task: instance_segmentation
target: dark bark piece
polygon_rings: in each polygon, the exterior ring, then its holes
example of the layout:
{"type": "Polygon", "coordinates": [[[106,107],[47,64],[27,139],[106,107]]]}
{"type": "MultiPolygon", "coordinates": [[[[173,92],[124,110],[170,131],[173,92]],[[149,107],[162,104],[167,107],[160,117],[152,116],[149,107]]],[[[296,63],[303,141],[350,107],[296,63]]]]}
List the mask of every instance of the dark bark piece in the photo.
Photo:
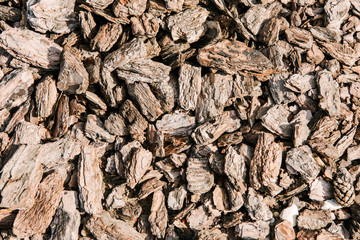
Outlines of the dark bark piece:
{"type": "Polygon", "coordinates": [[[0,47],[4,48],[9,54],[18,59],[22,61],[33,65],[39,67],[47,69],[59,69],[59,66],[62,50],[60,46],[44,36],[38,33],[28,30],[16,28],[8,28],[0,34],[0,47]]]}
{"type": "Polygon", "coordinates": [[[112,8],[113,12],[116,17],[126,17],[130,15],[139,16],[145,12],[147,0],[130,0],[125,2],[121,0],[115,0],[112,6],[112,8]]]}
{"type": "Polygon", "coordinates": [[[353,184],[352,176],[351,175],[347,169],[343,167],[339,167],[337,171],[336,177],[333,183],[334,185],[334,196],[337,202],[341,204],[341,205],[345,207],[349,207],[354,203],[355,195],[355,190],[353,184]]]}
{"type": "Polygon", "coordinates": [[[29,88],[34,84],[34,78],[30,70],[17,69],[12,71],[6,75],[1,79],[0,86],[0,93],[1,91],[0,100],[0,109],[5,108],[11,109],[11,108],[20,106],[22,104],[28,99],[29,95],[29,88]]]}
{"type": "Polygon", "coordinates": [[[81,155],[79,159],[79,163],[77,181],[78,181],[79,193],[80,207],[86,212],[90,214],[98,214],[103,211],[102,202],[103,195],[102,186],[103,177],[101,172],[100,165],[100,160],[97,151],[95,147],[89,145],[81,148],[81,155]]]}
{"type": "Polygon", "coordinates": [[[73,49],[69,47],[65,47],[63,55],[61,62],[60,69],[57,86],[60,91],[63,91],[69,94],[81,94],[85,93],[89,85],[89,77],[88,73],[86,69],[81,61],[81,54],[76,50],[78,49],[73,49]]]}
{"type": "Polygon", "coordinates": [[[211,119],[218,116],[222,114],[226,103],[232,92],[232,85],[233,83],[231,75],[223,74],[209,74],[204,77],[202,82],[201,91],[197,101],[197,105],[195,111],[198,122],[202,122],[208,119],[211,119]]]}
{"type": "Polygon", "coordinates": [[[144,183],[143,183],[139,192],[138,197],[139,199],[143,199],[145,198],[154,192],[159,191],[161,190],[166,183],[162,181],[155,177],[156,178],[152,178],[144,183]]]}
{"type": "Polygon", "coordinates": [[[208,160],[205,158],[189,158],[187,167],[186,171],[187,189],[191,192],[195,194],[202,194],[208,192],[212,187],[214,183],[214,176],[210,169],[208,165],[208,160]]]}
{"type": "Polygon", "coordinates": [[[20,21],[21,19],[21,12],[18,8],[5,6],[1,5],[0,10],[0,18],[1,20],[14,21],[12,22],[20,21]]]}
{"type": "Polygon", "coordinates": [[[140,82],[137,82],[132,84],[128,84],[128,91],[130,96],[135,99],[140,107],[140,109],[143,114],[150,121],[155,121],[158,117],[164,113],[162,109],[162,107],[159,101],[152,92],[148,84],[140,82]]]}
{"type": "Polygon", "coordinates": [[[68,130],[69,126],[69,119],[70,115],[69,111],[69,97],[65,94],[61,96],[61,97],[58,104],[56,119],[56,124],[53,131],[53,135],[56,137],[61,137],[65,135],[68,130]]]}
{"type": "Polygon", "coordinates": [[[167,210],[165,204],[165,196],[162,191],[155,191],[153,195],[153,198],[151,208],[151,212],[149,216],[149,220],[151,228],[152,234],[158,238],[164,238],[165,236],[168,220],[168,215],[167,210]]]}
{"type": "Polygon", "coordinates": [[[66,175],[65,169],[59,169],[45,177],[39,185],[36,197],[35,198],[34,204],[31,208],[24,210],[20,210],[15,219],[13,228],[13,232],[17,237],[25,238],[31,236],[35,234],[40,234],[44,233],[50,224],[55,213],[56,209],[60,202],[63,195],[63,186],[66,175]]]}
{"type": "Polygon", "coordinates": [[[123,221],[112,218],[107,212],[103,212],[97,215],[93,215],[86,221],[85,226],[96,238],[100,240],[113,239],[123,239],[144,240],[145,237],[123,221]]]}
{"type": "Polygon", "coordinates": [[[80,223],[81,218],[78,210],[77,209],[77,192],[73,191],[64,191],[64,195],[63,195],[53,220],[51,224],[51,236],[50,240],[54,240],[71,239],[77,240],[78,239],[80,223]]]}
{"type": "Polygon", "coordinates": [[[176,169],[174,165],[167,159],[159,161],[154,164],[162,171],[169,182],[178,182],[181,178],[181,171],[180,169],[176,169]]]}
{"type": "Polygon", "coordinates": [[[152,60],[144,58],[145,59],[137,59],[122,65],[117,68],[117,74],[120,79],[124,79],[128,84],[132,84],[137,82],[148,83],[162,82],[166,82],[170,80],[170,76],[169,76],[171,68],[159,62],[152,61],[152,60]]]}
{"type": "Polygon", "coordinates": [[[80,26],[85,40],[89,40],[93,38],[95,36],[96,30],[96,25],[95,21],[91,12],[84,11],[80,11],[78,15],[79,19],[80,26]]]}
{"type": "Polygon", "coordinates": [[[277,18],[272,18],[268,20],[267,20],[262,27],[260,32],[259,35],[259,40],[265,43],[270,46],[270,45],[274,45],[279,39],[279,34],[281,26],[281,20],[277,18]]]}
{"type": "Polygon", "coordinates": [[[317,76],[317,81],[319,88],[319,95],[320,101],[319,105],[320,107],[328,112],[330,116],[335,116],[339,114],[340,108],[340,101],[341,103],[340,96],[339,87],[338,83],[334,80],[330,72],[326,70],[323,71],[318,73],[317,76]]]}
{"type": "Polygon", "coordinates": [[[313,38],[310,32],[307,31],[299,28],[291,27],[293,28],[290,28],[285,31],[287,38],[289,42],[299,46],[300,47],[305,49],[309,49],[312,47],[313,43],[313,38]]]}
{"type": "Polygon", "coordinates": [[[148,122],[145,119],[136,108],[133,103],[129,100],[126,100],[122,105],[120,108],[120,112],[124,118],[127,123],[131,137],[135,140],[139,140],[137,141],[142,142],[145,140],[144,134],[146,133],[144,132],[148,126],[148,122]]]}
{"type": "Polygon", "coordinates": [[[234,74],[238,71],[246,70],[251,72],[258,73],[265,78],[270,75],[273,71],[273,65],[268,58],[264,56],[261,52],[248,47],[244,43],[237,41],[224,40],[215,44],[211,44],[199,50],[199,53],[197,57],[198,62],[203,66],[208,67],[213,67],[224,71],[229,74],[234,74]]]}
{"type": "Polygon", "coordinates": [[[261,117],[262,123],[262,125],[270,131],[278,135],[283,138],[290,138],[292,135],[293,128],[293,124],[292,124],[288,122],[288,118],[290,114],[289,110],[284,107],[286,106],[278,104],[280,105],[275,105],[268,110],[266,114],[261,117]]]}
{"type": "Polygon", "coordinates": [[[197,145],[205,145],[209,144],[213,142],[218,138],[225,132],[230,132],[234,131],[240,127],[240,119],[235,116],[234,112],[224,112],[223,114],[217,117],[211,121],[203,124],[196,128],[192,134],[191,135],[197,145]]]}
{"type": "Polygon", "coordinates": [[[103,140],[111,143],[115,141],[115,137],[105,130],[105,128],[100,120],[96,115],[91,114],[87,116],[87,120],[85,126],[85,132],[86,136],[95,141],[103,140]]]}
{"type": "Polygon", "coordinates": [[[89,84],[97,83],[101,81],[101,72],[100,74],[102,59],[101,61],[101,56],[99,52],[94,52],[82,50],[81,52],[82,56],[82,60],[87,71],[89,75],[89,84]]]}
{"type": "Polygon", "coordinates": [[[0,129],[3,129],[4,126],[2,125],[5,125],[6,122],[10,116],[10,111],[6,108],[2,109],[0,111],[0,129]]]}
{"type": "Polygon", "coordinates": [[[167,20],[167,25],[171,33],[173,41],[176,41],[180,39],[185,40],[190,43],[193,43],[199,40],[201,36],[205,33],[206,29],[205,24],[204,24],[209,14],[207,10],[198,6],[192,9],[188,9],[180,13],[170,16],[167,20]]]}
{"type": "Polygon", "coordinates": [[[102,52],[106,52],[110,50],[115,44],[118,40],[120,36],[122,33],[122,28],[121,24],[109,22],[101,26],[95,37],[91,40],[90,44],[93,50],[97,49],[98,51],[102,52]]]}
{"type": "Polygon", "coordinates": [[[53,112],[57,99],[58,94],[57,93],[56,83],[54,79],[51,77],[47,76],[39,83],[38,84],[36,88],[35,99],[37,107],[37,112],[40,117],[45,118],[49,117],[53,112]]]}
{"type": "Polygon", "coordinates": [[[74,13],[75,1],[73,0],[68,0],[64,1],[60,0],[53,1],[45,0],[31,0],[26,2],[27,12],[27,20],[32,27],[37,31],[43,33],[49,31],[61,34],[68,33],[74,30],[78,26],[76,14],[74,13]]]}
{"type": "Polygon", "coordinates": [[[157,34],[159,30],[161,21],[160,19],[155,17],[150,13],[145,13],[138,17],[131,17],[130,21],[132,25],[132,31],[133,35],[138,37],[143,36],[150,38],[155,37],[157,34]]]}
{"type": "Polygon", "coordinates": [[[202,80],[201,75],[201,68],[193,66],[189,64],[184,64],[180,66],[178,82],[179,86],[179,98],[178,100],[181,107],[186,110],[194,110],[197,105],[198,98],[201,91],[202,80]]]}
{"type": "Polygon", "coordinates": [[[137,184],[144,175],[149,168],[151,164],[152,160],[152,154],[150,151],[143,149],[145,148],[140,147],[133,152],[131,158],[126,160],[125,165],[126,169],[125,170],[125,176],[127,183],[131,189],[134,189],[137,184]]]}
{"type": "Polygon", "coordinates": [[[288,74],[286,73],[281,73],[279,74],[274,74],[272,78],[269,81],[270,91],[275,103],[279,104],[286,103],[294,102],[296,99],[296,95],[288,89],[286,87],[286,79],[288,78],[288,74]]]}
{"type": "Polygon", "coordinates": [[[23,120],[28,111],[29,111],[30,105],[29,101],[26,101],[25,103],[21,105],[18,109],[13,115],[10,120],[7,124],[6,128],[5,128],[4,132],[8,133],[8,134],[12,132],[18,123],[23,120]]]}
{"type": "Polygon", "coordinates": [[[240,131],[232,133],[224,134],[218,139],[217,144],[220,147],[226,147],[232,145],[237,145],[241,143],[243,139],[242,133],[240,131]]]}
{"type": "Polygon", "coordinates": [[[250,163],[250,171],[249,173],[251,186],[256,190],[258,190],[263,187],[273,196],[277,195],[278,193],[282,191],[282,188],[277,185],[280,169],[282,162],[282,151],[281,146],[274,141],[275,139],[273,135],[268,133],[262,133],[258,138],[257,144],[255,149],[254,156],[250,163]]]}
{"type": "Polygon", "coordinates": [[[286,161],[287,166],[291,167],[291,169],[299,173],[303,177],[305,181],[310,182],[314,180],[316,178],[320,171],[320,167],[315,160],[312,155],[311,149],[307,146],[306,145],[296,148],[294,148],[287,152],[286,161]]]}
{"type": "Polygon", "coordinates": [[[125,136],[129,134],[125,120],[120,114],[115,113],[111,113],[107,119],[105,120],[104,125],[107,131],[111,134],[119,136],[125,136]]]}
{"type": "Polygon", "coordinates": [[[320,229],[323,228],[329,224],[333,219],[334,218],[332,213],[328,210],[327,211],[321,210],[312,210],[306,209],[298,215],[297,223],[298,227],[305,229],[312,230],[320,229]]]}
{"type": "Polygon", "coordinates": [[[185,61],[187,59],[195,55],[196,51],[195,49],[189,48],[191,47],[189,43],[175,43],[175,42],[171,40],[170,36],[166,36],[162,38],[159,42],[160,45],[162,49],[161,54],[166,64],[172,67],[172,69],[182,65],[185,61]]]}
{"type": "Polygon", "coordinates": [[[14,209],[26,209],[31,207],[34,203],[34,199],[40,182],[42,177],[43,171],[40,160],[36,157],[40,147],[39,145],[21,145],[10,158],[2,169],[2,174],[0,179],[1,195],[2,199],[0,205],[2,207],[14,209]]]}

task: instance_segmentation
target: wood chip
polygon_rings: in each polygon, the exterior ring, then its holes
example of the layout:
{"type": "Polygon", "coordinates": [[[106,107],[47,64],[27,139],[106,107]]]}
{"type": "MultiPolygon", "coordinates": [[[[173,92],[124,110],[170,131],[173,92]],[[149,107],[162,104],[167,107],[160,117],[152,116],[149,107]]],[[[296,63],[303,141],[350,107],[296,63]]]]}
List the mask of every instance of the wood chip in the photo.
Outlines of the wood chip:
{"type": "Polygon", "coordinates": [[[164,238],[165,236],[168,219],[168,215],[167,210],[165,204],[165,197],[162,191],[155,191],[153,195],[153,199],[151,207],[151,212],[149,216],[149,221],[151,226],[151,230],[153,235],[159,238],[164,238]]]}

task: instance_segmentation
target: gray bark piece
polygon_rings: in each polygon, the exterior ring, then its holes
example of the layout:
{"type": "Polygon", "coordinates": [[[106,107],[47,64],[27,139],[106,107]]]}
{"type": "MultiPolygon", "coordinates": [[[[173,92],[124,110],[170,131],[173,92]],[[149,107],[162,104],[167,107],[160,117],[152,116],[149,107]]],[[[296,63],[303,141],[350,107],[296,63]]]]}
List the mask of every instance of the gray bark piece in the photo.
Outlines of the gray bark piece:
{"type": "Polygon", "coordinates": [[[57,210],[53,221],[51,225],[51,235],[50,240],[59,240],[68,239],[77,240],[79,235],[80,220],[81,220],[80,214],[77,208],[77,191],[64,191],[64,194],[60,202],[60,204],[57,210]]]}
{"type": "Polygon", "coordinates": [[[253,97],[262,95],[261,82],[254,79],[254,77],[250,74],[239,74],[239,73],[235,75],[235,76],[233,84],[233,93],[234,97],[239,98],[241,98],[247,96],[251,96],[253,97]]]}
{"type": "Polygon", "coordinates": [[[229,74],[236,74],[236,72],[244,70],[256,73],[260,73],[258,77],[265,77],[271,74],[272,72],[273,65],[270,60],[261,53],[261,52],[248,47],[244,42],[224,40],[223,41],[213,44],[208,45],[205,47],[199,50],[199,53],[197,57],[198,62],[203,66],[208,67],[213,67],[224,71],[229,74]]]}
{"type": "Polygon", "coordinates": [[[287,166],[299,173],[303,177],[305,181],[310,182],[314,180],[320,172],[321,169],[313,157],[312,154],[310,147],[309,147],[305,145],[300,147],[294,148],[287,152],[286,161],[287,166]]]}
{"type": "Polygon", "coordinates": [[[326,15],[326,19],[328,24],[327,28],[339,29],[341,24],[345,20],[348,15],[349,9],[350,11],[351,4],[349,0],[328,0],[325,5],[324,8],[326,15]]]}
{"type": "Polygon", "coordinates": [[[201,88],[201,92],[197,101],[197,105],[195,111],[198,122],[202,122],[208,119],[214,118],[215,117],[221,115],[224,109],[226,102],[231,95],[232,91],[232,85],[233,83],[231,75],[223,74],[207,74],[203,79],[201,88]]]}
{"type": "Polygon", "coordinates": [[[164,115],[161,119],[156,122],[156,128],[161,132],[165,134],[169,134],[171,136],[188,136],[196,125],[195,124],[195,117],[190,116],[185,113],[181,112],[177,112],[173,113],[164,115]]]}
{"type": "Polygon", "coordinates": [[[127,183],[131,189],[134,189],[137,184],[144,175],[149,168],[151,164],[152,160],[152,154],[150,151],[143,149],[145,148],[139,147],[141,148],[136,149],[134,153],[132,154],[131,158],[126,160],[125,164],[126,168],[125,173],[125,177],[127,181],[127,183]]]}
{"type": "Polygon", "coordinates": [[[178,82],[179,84],[179,104],[183,109],[188,110],[194,110],[197,105],[198,98],[201,91],[202,80],[201,73],[201,69],[200,67],[196,67],[189,64],[184,64],[180,67],[179,74],[178,82]]]}
{"type": "Polygon", "coordinates": [[[335,218],[333,214],[330,210],[312,210],[306,209],[302,212],[301,212],[297,219],[297,226],[300,228],[311,230],[315,230],[323,228],[329,224],[335,218]]]}
{"type": "Polygon", "coordinates": [[[145,236],[136,231],[136,230],[124,222],[124,221],[113,218],[107,212],[103,212],[97,215],[93,215],[85,222],[85,226],[97,239],[101,240],[118,239],[145,240],[145,236]]]}
{"type": "Polygon", "coordinates": [[[106,203],[107,207],[112,208],[121,208],[125,206],[128,199],[128,193],[127,189],[126,184],[121,184],[121,185],[114,187],[111,192],[108,196],[106,200],[106,203]]]}
{"type": "Polygon", "coordinates": [[[153,198],[151,208],[151,212],[148,219],[150,223],[152,234],[158,238],[164,238],[165,236],[167,226],[168,222],[168,215],[167,210],[165,204],[165,196],[162,191],[155,191],[153,195],[153,198]]]}
{"type": "Polygon", "coordinates": [[[68,47],[65,47],[63,55],[60,66],[60,71],[57,86],[60,91],[63,91],[69,94],[81,94],[85,93],[89,85],[89,77],[88,73],[86,69],[81,61],[81,57],[80,52],[77,52],[77,49],[73,49],[68,47]]]}
{"type": "Polygon", "coordinates": [[[246,222],[238,224],[235,228],[236,236],[242,239],[265,239],[270,233],[270,228],[269,223],[262,221],[257,221],[255,222],[246,222]]]}
{"type": "Polygon", "coordinates": [[[110,133],[106,131],[103,125],[100,120],[96,115],[91,114],[87,116],[87,120],[85,126],[85,135],[91,139],[95,141],[103,140],[108,142],[111,143],[115,141],[115,136],[111,135],[110,133]]]}
{"type": "Polygon", "coordinates": [[[43,171],[40,160],[36,157],[40,147],[39,145],[21,145],[11,157],[2,169],[2,172],[0,180],[1,198],[0,206],[4,208],[21,209],[25,209],[30,208],[34,204],[34,200],[37,190],[37,189],[42,177],[43,171]]]}
{"type": "Polygon", "coordinates": [[[75,0],[30,0],[26,2],[27,8],[27,20],[31,26],[37,31],[43,33],[49,31],[57,33],[62,34],[68,33],[72,31],[78,26],[76,14],[74,12],[75,0]]]}
{"type": "Polygon", "coordinates": [[[79,199],[81,208],[86,212],[90,214],[100,214],[103,210],[102,204],[103,192],[103,179],[100,167],[100,160],[97,154],[96,148],[90,145],[82,147],[81,152],[81,156],[79,160],[78,175],[79,199]]]}
{"type": "Polygon", "coordinates": [[[104,9],[111,4],[114,0],[86,0],[86,4],[87,3],[91,6],[96,7],[94,8],[104,9]]]}
{"type": "Polygon", "coordinates": [[[289,118],[290,112],[282,105],[275,105],[268,110],[266,114],[261,117],[262,123],[265,128],[283,138],[290,138],[292,135],[293,128],[293,124],[289,123],[287,119],[289,118]]]}
{"type": "Polygon", "coordinates": [[[277,2],[275,2],[266,7],[262,6],[264,5],[258,4],[252,7],[247,11],[242,19],[242,22],[244,22],[245,26],[250,30],[252,34],[257,35],[259,32],[264,22],[269,19],[273,17],[277,17],[277,16],[281,9],[281,5],[277,2]]]}
{"type": "Polygon", "coordinates": [[[230,112],[224,112],[223,114],[217,117],[213,120],[209,122],[207,122],[197,127],[191,135],[197,145],[206,145],[211,143],[215,141],[225,132],[230,132],[234,131],[240,127],[240,119],[235,116],[230,112]]]}
{"type": "Polygon", "coordinates": [[[47,118],[48,117],[54,112],[54,108],[57,100],[58,95],[57,93],[56,82],[53,78],[49,77],[46,77],[37,85],[36,90],[35,100],[36,102],[38,115],[43,118],[47,118]]]}
{"type": "Polygon", "coordinates": [[[316,83],[315,78],[314,76],[309,74],[305,75],[297,74],[293,74],[286,80],[285,87],[297,93],[304,93],[308,91],[309,90],[316,88],[316,83]]]}
{"type": "Polygon", "coordinates": [[[139,199],[143,199],[150,195],[151,194],[157,191],[160,191],[166,183],[160,180],[156,177],[152,178],[143,183],[139,192],[138,197],[139,199]]]}
{"type": "Polygon", "coordinates": [[[186,170],[187,190],[195,194],[202,194],[208,192],[212,187],[214,183],[214,176],[210,169],[208,165],[208,160],[205,158],[189,158],[188,161],[188,165],[186,170]]]}
{"type": "Polygon", "coordinates": [[[170,80],[170,76],[169,76],[171,68],[159,62],[156,62],[149,59],[138,59],[122,65],[117,68],[117,74],[120,78],[125,80],[129,84],[137,82],[151,83],[160,82],[165,82],[170,80]]]}
{"type": "Polygon", "coordinates": [[[239,154],[231,145],[228,149],[225,157],[224,172],[227,176],[229,180],[238,191],[246,191],[246,167],[244,155],[239,154]]]}
{"type": "Polygon", "coordinates": [[[263,196],[257,193],[253,188],[249,188],[248,193],[247,199],[247,203],[245,205],[251,219],[255,221],[269,221],[273,219],[273,214],[270,209],[268,205],[264,202],[263,196]]]}
{"type": "Polygon", "coordinates": [[[34,84],[34,79],[31,71],[29,70],[17,69],[12,71],[6,75],[1,79],[0,86],[0,109],[6,108],[10,109],[14,107],[17,107],[24,103],[28,99],[29,93],[29,88],[34,84]]]}
{"type": "Polygon", "coordinates": [[[293,102],[296,100],[297,96],[293,92],[289,91],[290,90],[286,88],[286,79],[288,78],[288,74],[287,73],[283,74],[274,74],[272,78],[269,81],[270,91],[273,98],[276,104],[288,103],[293,102]]]}
{"type": "Polygon", "coordinates": [[[199,7],[194,7],[196,8],[186,10],[180,13],[173,15],[168,18],[167,24],[172,36],[173,40],[175,41],[180,39],[185,40],[190,43],[193,43],[199,40],[201,36],[205,33],[206,29],[206,25],[204,24],[209,14],[209,13],[206,9],[199,7]]]}
{"type": "Polygon", "coordinates": [[[181,210],[183,206],[184,201],[186,197],[187,193],[185,186],[181,186],[175,189],[170,192],[169,193],[167,201],[167,206],[172,210],[181,210]]]}
{"type": "Polygon", "coordinates": [[[325,70],[323,71],[318,73],[317,76],[317,80],[319,88],[319,95],[320,101],[319,105],[320,107],[328,112],[330,116],[335,116],[339,114],[340,110],[340,101],[341,103],[340,97],[339,84],[333,79],[332,75],[329,71],[325,70]]]}
{"type": "Polygon", "coordinates": [[[18,59],[22,61],[33,65],[39,67],[47,69],[59,69],[59,65],[61,57],[62,49],[60,46],[44,36],[38,33],[28,30],[17,28],[8,28],[0,34],[0,47],[4,48],[9,54],[18,59]]]}
{"type": "Polygon", "coordinates": [[[104,125],[107,131],[112,134],[114,135],[121,136],[125,136],[129,134],[127,125],[124,118],[119,114],[115,113],[111,113],[107,119],[105,120],[104,125]]]}

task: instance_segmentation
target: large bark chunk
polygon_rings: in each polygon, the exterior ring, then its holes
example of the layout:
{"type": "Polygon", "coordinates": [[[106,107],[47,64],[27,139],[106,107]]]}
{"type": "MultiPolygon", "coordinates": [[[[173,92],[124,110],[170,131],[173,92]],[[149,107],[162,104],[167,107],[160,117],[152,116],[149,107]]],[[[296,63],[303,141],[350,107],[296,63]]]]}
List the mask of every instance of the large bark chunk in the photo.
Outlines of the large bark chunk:
{"type": "Polygon", "coordinates": [[[191,158],[189,159],[188,160],[188,165],[186,170],[187,188],[190,192],[192,192],[196,194],[200,194],[208,192],[212,187],[214,183],[214,176],[210,169],[208,165],[208,160],[205,158],[191,158]]]}
{"type": "Polygon", "coordinates": [[[42,35],[29,30],[24,30],[17,28],[8,28],[0,34],[0,47],[4,48],[10,54],[14,57],[19,59],[24,62],[31,64],[35,66],[47,69],[58,69],[60,61],[62,49],[59,45],[53,42],[49,39],[42,35]]]}
{"type": "Polygon", "coordinates": [[[234,74],[238,71],[244,70],[249,71],[256,73],[260,73],[266,76],[272,73],[273,66],[269,59],[260,52],[251,48],[247,47],[243,42],[235,41],[224,40],[218,43],[209,45],[201,49],[200,50],[197,59],[200,64],[207,67],[213,67],[224,71],[230,74],[234,74]]]}
{"type": "Polygon", "coordinates": [[[225,159],[224,169],[224,173],[228,176],[229,180],[238,191],[242,191],[245,192],[246,190],[246,170],[245,159],[244,155],[238,153],[237,150],[230,146],[227,151],[225,159]]]}

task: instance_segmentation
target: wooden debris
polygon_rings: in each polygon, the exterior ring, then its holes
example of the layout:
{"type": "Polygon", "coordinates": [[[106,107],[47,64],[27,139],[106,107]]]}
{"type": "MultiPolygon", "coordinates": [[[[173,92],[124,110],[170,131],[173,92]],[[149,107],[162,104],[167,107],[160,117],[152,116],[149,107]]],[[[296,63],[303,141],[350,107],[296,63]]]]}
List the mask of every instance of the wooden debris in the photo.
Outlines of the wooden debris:
{"type": "Polygon", "coordinates": [[[245,191],[246,187],[246,164],[244,156],[240,154],[238,154],[237,150],[230,146],[227,151],[225,159],[224,170],[224,172],[227,176],[229,180],[235,188],[239,191],[245,191]]]}
{"type": "Polygon", "coordinates": [[[159,238],[164,238],[165,236],[168,219],[166,206],[165,205],[165,197],[162,191],[155,191],[153,195],[153,199],[151,207],[151,212],[149,216],[149,221],[151,226],[151,230],[153,235],[159,238]]]}
{"type": "Polygon", "coordinates": [[[248,193],[246,205],[245,205],[249,214],[250,218],[255,221],[268,221],[272,219],[273,219],[273,215],[268,205],[263,201],[263,197],[257,193],[256,193],[254,189],[250,188],[249,187],[248,193]]]}
{"type": "Polygon", "coordinates": [[[288,118],[290,114],[290,112],[282,105],[275,105],[269,109],[261,118],[263,126],[273,133],[278,135],[283,138],[289,138],[292,136],[293,126],[292,124],[288,122],[288,118]]]}
{"type": "Polygon", "coordinates": [[[167,202],[168,207],[172,210],[181,210],[183,206],[184,201],[187,194],[187,192],[184,186],[179,186],[181,187],[177,188],[170,192],[169,193],[168,197],[167,202]]]}
{"type": "Polygon", "coordinates": [[[138,197],[139,199],[143,199],[145,198],[154,192],[161,190],[162,188],[165,184],[165,182],[159,180],[158,178],[154,177],[142,184],[141,188],[139,192],[138,197]]]}
{"type": "Polygon", "coordinates": [[[328,112],[330,116],[335,116],[339,113],[340,109],[340,98],[339,87],[338,83],[335,80],[334,81],[330,72],[325,70],[326,71],[319,72],[317,76],[317,80],[319,87],[320,92],[319,93],[320,101],[319,105],[320,107],[328,112]]]}
{"type": "Polygon", "coordinates": [[[100,28],[96,35],[91,41],[90,45],[92,46],[92,50],[98,49],[100,52],[104,52],[108,51],[112,48],[119,38],[122,33],[122,29],[121,24],[108,22],[110,23],[106,24],[100,27],[100,28]]]}
{"type": "Polygon", "coordinates": [[[329,211],[319,210],[310,210],[306,209],[302,212],[301,212],[297,220],[297,223],[299,227],[304,229],[313,230],[320,229],[328,225],[334,218],[333,214],[329,211]]]}
{"type": "Polygon", "coordinates": [[[32,0],[26,2],[27,12],[27,20],[32,27],[37,31],[43,33],[50,31],[61,34],[70,32],[74,30],[77,26],[77,20],[75,12],[74,14],[75,0],[68,0],[64,1],[58,0],[54,1],[44,0],[32,0]]]}
{"type": "Polygon", "coordinates": [[[208,160],[205,158],[189,158],[188,161],[186,172],[187,185],[187,189],[191,192],[196,194],[200,194],[208,192],[212,187],[214,183],[214,176],[210,169],[208,165],[208,160]]]}
{"type": "Polygon", "coordinates": [[[178,78],[179,86],[179,105],[185,110],[193,110],[196,108],[198,99],[201,91],[202,82],[201,73],[201,68],[193,66],[189,64],[184,64],[180,67],[179,74],[179,80],[178,78]]]}
{"type": "Polygon", "coordinates": [[[286,221],[283,221],[275,226],[275,239],[277,240],[286,239],[291,240],[295,240],[295,232],[290,222],[286,221]]]}
{"type": "Polygon", "coordinates": [[[42,35],[29,30],[24,29],[24,30],[16,28],[8,28],[0,34],[0,47],[4,48],[9,54],[18,59],[22,61],[33,65],[39,67],[47,69],[58,69],[59,67],[62,49],[59,45],[53,42],[49,39],[42,35]]]}
{"type": "Polygon", "coordinates": [[[45,118],[49,117],[53,112],[57,99],[57,95],[56,83],[54,79],[50,77],[46,77],[37,85],[36,90],[36,95],[35,99],[37,106],[37,111],[39,116],[45,118]]]}
{"type": "Polygon", "coordinates": [[[259,221],[255,222],[246,222],[238,224],[235,228],[236,236],[240,238],[265,238],[269,235],[270,231],[270,227],[268,223],[263,221],[259,221]]]}
{"type": "Polygon", "coordinates": [[[140,147],[140,148],[132,151],[134,151],[131,156],[126,160],[125,165],[125,178],[127,179],[127,183],[132,190],[144,175],[150,166],[152,161],[152,154],[150,151],[143,149],[145,148],[140,147]]]}

